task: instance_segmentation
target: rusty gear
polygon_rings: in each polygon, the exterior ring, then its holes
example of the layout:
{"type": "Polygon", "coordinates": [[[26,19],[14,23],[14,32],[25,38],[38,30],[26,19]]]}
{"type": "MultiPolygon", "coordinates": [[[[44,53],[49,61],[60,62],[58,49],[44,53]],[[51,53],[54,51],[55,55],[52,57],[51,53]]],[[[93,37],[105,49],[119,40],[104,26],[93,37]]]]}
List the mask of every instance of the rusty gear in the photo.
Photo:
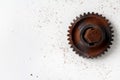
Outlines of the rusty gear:
{"type": "Polygon", "coordinates": [[[87,15],[85,12],[84,15],[80,15],[80,16],[73,20],[73,24],[72,22],[70,27],[69,25],[69,31],[68,29],[69,34],[68,35],[68,39],[69,43],[73,49],[73,51],[74,51],[81,56],[89,58],[93,58],[102,55],[100,54],[104,54],[104,51],[108,51],[106,50],[111,47],[109,46],[113,43],[110,42],[114,40],[112,39],[113,35],[113,31],[111,30],[112,28],[108,20],[104,17],[103,16],[93,12],[91,13],[88,12],[87,15]]]}

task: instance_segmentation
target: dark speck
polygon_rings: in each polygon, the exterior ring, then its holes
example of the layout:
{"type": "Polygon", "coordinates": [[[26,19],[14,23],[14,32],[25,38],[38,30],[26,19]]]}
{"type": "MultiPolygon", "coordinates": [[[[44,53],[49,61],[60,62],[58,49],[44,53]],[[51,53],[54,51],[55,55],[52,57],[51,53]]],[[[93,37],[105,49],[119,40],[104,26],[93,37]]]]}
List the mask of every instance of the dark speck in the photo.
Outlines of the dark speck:
{"type": "Polygon", "coordinates": [[[60,24],[62,24],[62,21],[60,21],[60,24]]]}
{"type": "Polygon", "coordinates": [[[30,74],[30,76],[33,76],[33,74],[30,74]]]}
{"type": "Polygon", "coordinates": [[[38,76],[35,77],[38,78],[38,76]]]}
{"type": "Polygon", "coordinates": [[[57,14],[58,14],[58,12],[54,12],[57,14]]]}

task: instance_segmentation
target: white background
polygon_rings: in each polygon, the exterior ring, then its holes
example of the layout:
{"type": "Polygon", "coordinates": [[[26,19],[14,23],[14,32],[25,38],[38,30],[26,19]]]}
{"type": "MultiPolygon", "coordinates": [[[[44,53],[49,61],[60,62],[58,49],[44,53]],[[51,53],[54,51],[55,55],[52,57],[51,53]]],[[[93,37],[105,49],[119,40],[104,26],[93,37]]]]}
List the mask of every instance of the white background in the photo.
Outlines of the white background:
{"type": "Polygon", "coordinates": [[[120,78],[120,41],[120,5],[120,0],[0,0],[0,80],[119,80],[120,78]],[[106,54],[96,59],[87,59],[80,57],[74,53],[68,44],[67,37],[68,32],[67,34],[68,27],[74,18],[80,14],[82,14],[85,12],[97,12],[104,15],[105,16],[109,19],[112,24],[114,31],[114,35],[115,35],[113,44],[106,54]]]}

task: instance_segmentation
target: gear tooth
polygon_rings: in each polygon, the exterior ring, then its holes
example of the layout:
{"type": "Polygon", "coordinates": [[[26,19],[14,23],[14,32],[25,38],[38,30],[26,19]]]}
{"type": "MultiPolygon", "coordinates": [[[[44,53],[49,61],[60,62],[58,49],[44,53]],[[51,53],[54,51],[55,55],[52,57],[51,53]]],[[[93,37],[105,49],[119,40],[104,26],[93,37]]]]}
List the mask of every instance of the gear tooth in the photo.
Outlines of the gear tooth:
{"type": "Polygon", "coordinates": [[[93,56],[95,57],[87,57],[91,59],[98,58],[98,56],[93,56]]]}
{"type": "Polygon", "coordinates": [[[73,28],[71,27],[73,26],[69,26],[69,29],[73,28]]]}
{"type": "Polygon", "coordinates": [[[78,50],[77,52],[76,50],[76,54],[79,54],[78,50]]]}
{"type": "MultiPolygon", "coordinates": [[[[67,43],[72,44],[72,42],[70,41],[72,40],[68,40],[69,42],[67,43]]],[[[72,45],[70,46],[72,49],[72,45]]]]}
{"type": "Polygon", "coordinates": [[[105,52],[109,51],[107,50],[106,48],[105,52]]]}
{"type": "MultiPolygon", "coordinates": [[[[87,57],[93,59],[95,58],[93,57],[87,57]]],[[[96,57],[97,59],[97,56],[96,57]]]]}
{"type": "Polygon", "coordinates": [[[113,41],[112,37],[111,40],[112,41],[113,41]]]}
{"type": "MultiPolygon", "coordinates": [[[[97,58],[102,57],[102,56],[104,52],[100,54],[101,55],[96,56],[97,58]]],[[[94,57],[94,58],[95,58],[95,57],[94,57]]]]}
{"type": "Polygon", "coordinates": [[[99,14],[99,16],[103,17],[102,14],[99,14]]]}
{"type": "MultiPolygon", "coordinates": [[[[73,48],[73,45],[69,46],[72,48],[73,48]]],[[[71,43],[70,42],[70,44],[71,44],[71,43]]]]}
{"type": "Polygon", "coordinates": [[[74,22],[77,20],[73,19],[74,22]]]}
{"type": "Polygon", "coordinates": [[[114,37],[114,35],[110,35],[113,37],[114,37]]]}
{"type": "Polygon", "coordinates": [[[91,12],[88,12],[88,16],[90,13],[91,12]]]}
{"type": "Polygon", "coordinates": [[[112,45],[112,42],[110,42],[110,45],[112,45]]]}
{"type": "Polygon", "coordinates": [[[70,30],[67,31],[70,32],[70,30]]]}
{"type": "Polygon", "coordinates": [[[78,52],[77,52],[75,53],[79,56],[80,56],[84,57],[78,52]]]}
{"type": "Polygon", "coordinates": [[[67,34],[68,38],[70,35],[71,34],[67,34]]]}
{"type": "Polygon", "coordinates": [[[84,17],[81,15],[80,13],[80,17],[84,17]]]}
{"type": "Polygon", "coordinates": [[[102,57],[105,53],[106,52],[108,51],[105,51],[101,53],[99,57],[102,57]]]}
{"type": "Polygon", "coordinates": [[[71,25],[75,24],[71,22],[71,25]]]}
{"type": "Polygon", "coordinates": [[[77,50],[75,53],[78,54],[77,50]]]}
{"type": "Polygon", "coordinates": [[[72,35],[70,33],[66,35],[69,37],[72,35]]]}
{"type": "Polygon", "coordinates": [[[112,34],[110,35],[114,35],[114,31],[110,33],[112,34]]]}
{"type": "Polygon", "coordinates": [[[97,12],[96,15],[99,15],[97,12]]]}
{"type": "Polygon", "coordinates": [[[74,51],[76,51],[74,47],[73,50],[74,51]]]}
{"type": "Polygon", "coordinates": [[[101,53],[104,54],[105,54],[105,52],[101,53]]]}
{"type": "Polygon", "coordinates": [[[102,17],[105,19],[106,19],[104,16],[102,17]]]}
{"type": "Polygon", "coordinates": [[[73,28],[71,27],[73,26],[69,26],[69,29],[73,28]]]}
{"type": "Polygon", "coordinates": [[[84,13],[84,17],[85,16],[88,14],[84,13]]]}
{"type": "MultiPolygon", "coordinates": [[[[109,25],[111,25],[110,21],[108,24],[109,25]]],[[[111,28],[112,30],[112,27],[111,28]]]]}
{"type": "Polygon", "coordinates": [[[108,21],[110,20],[106,19],[107,22],[110,22],[108,21]]]}
{"type": "Polygon", "coordinates": [[[115,31],[111,30],[112,33],[115,31]]]}
{"type": "Polygon", "coordinates": [[[84,58],[81,54],[77,53],[78,55],[83,57],[84,58]]]}
{"type": "Polygon", "coordinates": [[[105,51],[101,53],[99,57],[102,57],[105,53],[106,52],[108,51],[105,51]]]}
{"type": "Polygon", "coordinates": [[[68,43],[69,44],[71,44],[70,40],[68,43]]]}
{"type": "MultiPolygon", "coordinates": [[[[111,31],[113,27],[110,26],[111,31]]],[[[111,24],[111,23],[110,22],[110,24],[111,24]]]]}
{"type": "Polygon", "coordinates": [[[68,44],[70,44],[70,41],[68,41],[68,44]]]}
{"type": "MultiPolygon", "coordinates": [[[[88,57],[82,56],[84,57],[82,58],[90,58],[88,57]]],[[[80,54],[79,53],[79,55],[80,55],[80,54]]],[[[82,55],[82,54],[81,53],[81,55],[82,55]]]]}
{"type": "Polygon", "coordinates": [[[79,18],[77,15],[76,19],[78,20],[79,18]]]}
{"type": "Polygon", "coordinates": [[[96,13],[92,12],[93,15],[96,13]]]}
{"type": "Polygon", "coordinates": [[[66,39],[69,40],[70,40],[70,38],[66,39]]]}
{"type": "Polygon", "coordinates": [[[100,55],[93,57],[93,59],[98,58],[102,56],[102,52],[100,55]]]}
{"type": "Polygon", "coordinates": [[[110,48],[110,46],[107,47],[110,48]]]}

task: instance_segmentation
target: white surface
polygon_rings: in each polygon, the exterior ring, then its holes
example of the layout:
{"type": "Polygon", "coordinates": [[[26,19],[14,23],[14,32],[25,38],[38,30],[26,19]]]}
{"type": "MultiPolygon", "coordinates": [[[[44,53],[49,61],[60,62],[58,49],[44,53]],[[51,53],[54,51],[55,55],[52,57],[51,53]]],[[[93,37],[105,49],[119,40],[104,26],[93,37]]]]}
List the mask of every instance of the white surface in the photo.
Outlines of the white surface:
{"type": "Polygon", "coordinates": [[[0,80],[116,80],[120,79],[120,41],[120,5],[120,0],[0,0],[0,80]],[[97,12],[104,15],[105,16],[111,21],[115,31],[114,44],[110,47],[112,47],[105,55],[97,59],[85,59],[75,54],[74,53],[67,43],[68,43],[67,38],[67,31],[71,21],[77,16],[78,16],[84,12],[89,12],[87,11],[93,12],[97,12]]]}

